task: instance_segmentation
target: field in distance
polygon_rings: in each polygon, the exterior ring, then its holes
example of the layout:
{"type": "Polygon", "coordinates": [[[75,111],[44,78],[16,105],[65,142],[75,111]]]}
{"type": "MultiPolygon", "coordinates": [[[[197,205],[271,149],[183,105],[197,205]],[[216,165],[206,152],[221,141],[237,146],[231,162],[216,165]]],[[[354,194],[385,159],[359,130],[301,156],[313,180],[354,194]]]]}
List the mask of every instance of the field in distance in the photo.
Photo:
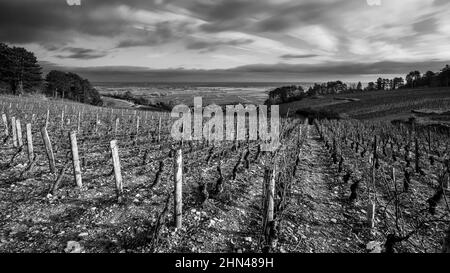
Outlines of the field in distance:
{"type": "Polygon", "coordinates": [[[262,105],[267,98],[267,92],[283,84],[281,83],[172,83],[168,84],[148,83],[96,83],[95,85],[109,106],[123,108],[134,108],[137,106],[109,97],[108,96],[114,95],[122,95],[128,92],[134,97],[139,98],[143,98],[149,101],[153,104],[162,103],[173,105],[180,104],[193,105],[193,100],[194,96],[203,97],[203,105],[215,104],[222,105],[228,105],[241,103],[244,104],[248,103],[262,105]]]}
{"type": "Polygon", "coordinates": [[[300,110],[324,110],[336,113],[343,117],[348,117],[363,120],[407,120],[412,117],[422,123],[436,122],[443,123],[450,121],[450,88],[428,88],[424,89],[403,89],[392,91],[376,91],[340,94],[309,98],[281,105],[280,113],[284,113],[300,110]]]}

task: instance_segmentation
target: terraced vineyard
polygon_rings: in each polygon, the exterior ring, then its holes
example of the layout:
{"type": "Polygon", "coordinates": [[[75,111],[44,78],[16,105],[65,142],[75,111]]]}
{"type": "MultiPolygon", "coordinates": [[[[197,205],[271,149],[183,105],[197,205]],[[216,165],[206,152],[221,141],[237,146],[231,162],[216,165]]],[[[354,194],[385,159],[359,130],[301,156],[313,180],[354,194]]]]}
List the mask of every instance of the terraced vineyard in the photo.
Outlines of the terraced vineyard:
{"type": "Polygon", "coordinates": [[[180,143],[171,138],[170,131],[173,121],[169,114],[95,107],[65,102],[43,101],[3,96],[0,103],[2,119],[0,130],[0,251],[7,252],[364,252],[382,248],[387,251],[414,252],[441,252],[446,237],[448,249],[449,208],[448,204],[449,148],[448,132],[415,128],[398,127],[389,124],[354,121],[309,121],[296,117],[283,118],[281,126],[281,146],[274,152],[261,152],[261,141],[187,141],[180,143]]]}

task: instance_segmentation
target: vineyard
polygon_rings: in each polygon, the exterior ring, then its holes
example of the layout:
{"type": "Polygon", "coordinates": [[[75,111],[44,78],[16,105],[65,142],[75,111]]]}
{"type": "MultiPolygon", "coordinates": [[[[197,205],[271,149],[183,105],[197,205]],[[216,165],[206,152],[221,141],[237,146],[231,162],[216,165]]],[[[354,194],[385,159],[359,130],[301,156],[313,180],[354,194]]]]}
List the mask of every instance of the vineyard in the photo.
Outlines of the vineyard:
{"type": "Polygon", "coordinates": [[[305,120],[295,116],[283,118],[281,124],[281,146],[274,152],[261,151],[261,141],[174,141],[169,133],[173,122],[170,113],[104,108],[59,101],[45,101],[3,96],[0,102],[0,252],[364,252],[382,250],[388,252],[450,252],[450,209],[449,205],[450,149],[449,131],[445,129],[390,124],[386,122],[356,121],[305,120]]]}

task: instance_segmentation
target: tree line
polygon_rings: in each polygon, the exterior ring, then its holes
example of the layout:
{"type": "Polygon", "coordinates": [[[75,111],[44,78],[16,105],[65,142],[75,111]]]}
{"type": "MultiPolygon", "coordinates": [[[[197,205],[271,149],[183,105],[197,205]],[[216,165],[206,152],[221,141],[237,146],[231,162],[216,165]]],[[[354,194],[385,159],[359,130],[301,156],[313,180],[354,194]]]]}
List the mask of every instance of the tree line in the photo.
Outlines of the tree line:
{"type": "Polygon", "coordinates": [[[317,96],[325,95],[342,93],[359,90],[362,91],[362,84],[358,83],[355,87],[349,86],[341,81],[332,81],[320,84],[315,84],[305,91],[303,87],[294,85],[281,87],[275,89],[269,92],[269,97],[265,103],[269,105],[276,104],[286,103],[303,99],[303,98],[317,96]]]}
{"type": "Polygon", "coordinates": [[[407,82],[405,87],[411,88],[422,87],[450,87],[450,68],[447,64],[443,69],[436,73],[432,71],[428,71],[422,75],[420,71],[413,71],[409,73],[406,77],[406,82],[407,82]]]}
{"type": "Polygon", "coordinates": [[[418,88],[443,87],[450,87],[450,69],[449,65],[447,65],[438,72],[428,71],[422,74],[419,70],[409,72],[404,79],[402,77],[398,77],[391,79],[378,78],[376,82],[369,82],[365,90],[369,91],[378,90],[390,90],[418,88]]]}
{"type": "Polygon", "coordinates": [[[44,79],[42,69],[34,53],[20,47],[10,46],[4,43],[0,43],[0,93],[16,95],[20,96],[27,94],[43,94],[49,97],[67,99],[95,105],[101,105],[102,101],[99,93],[90,83],[87,79],[84,79],[75,73],[65,72],[54,70],[49,72],[44,79]]]}
{"type": "Polygon", "coordinates": [[[341,81],[332,81],[320,84],[316,83],[306,91],[300,86],[295,86],[295,85],[279,87],[269,92],[269,96],[265,103],[269,105],[274,104],[281,104],[303,99],[303,98],[310,97],[334,94],[351,93],[367,91],[389,90],[393,90],[417,88],[442,87],[450,87],[450,69],[449,65],[447,65],[438,72],[427,71],[427,72],[423,74],[419,71],[413,71],[407,74],[405,78],[400,77],[396,77],[392,79],[384,78],[379,77],[375,82],[369,82],[365,88],[361,82],[348,84],[344,83],[341,81]]]}
{"type": "Polygon", "coordinates": [[[96,89],[92,87],[89,81],[85,79],[74,73],[69,72],[65,72],[53,70],[49,72],[46,76],[45,81],[46,83],[45,94],[50,97],[66,99],[73,100],[78,102],[90,104],[95,105],[101,105],[102,101],[100,95],[96,89]]]}

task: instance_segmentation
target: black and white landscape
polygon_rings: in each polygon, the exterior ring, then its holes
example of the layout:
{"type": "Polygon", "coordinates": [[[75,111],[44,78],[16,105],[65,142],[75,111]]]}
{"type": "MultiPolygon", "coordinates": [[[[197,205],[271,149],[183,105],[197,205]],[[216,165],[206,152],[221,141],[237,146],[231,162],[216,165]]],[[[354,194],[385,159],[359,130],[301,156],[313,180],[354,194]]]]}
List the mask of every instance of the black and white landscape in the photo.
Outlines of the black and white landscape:
{"type": "MultiPolygon", "coordinates": [[[[450,253],[450,2],[444,0],[67,0],[0,0],[0,253],[372,253],[450,253]]],[[[183,259],[179,262],[184,266],[191,262],[183,259]]]]}

